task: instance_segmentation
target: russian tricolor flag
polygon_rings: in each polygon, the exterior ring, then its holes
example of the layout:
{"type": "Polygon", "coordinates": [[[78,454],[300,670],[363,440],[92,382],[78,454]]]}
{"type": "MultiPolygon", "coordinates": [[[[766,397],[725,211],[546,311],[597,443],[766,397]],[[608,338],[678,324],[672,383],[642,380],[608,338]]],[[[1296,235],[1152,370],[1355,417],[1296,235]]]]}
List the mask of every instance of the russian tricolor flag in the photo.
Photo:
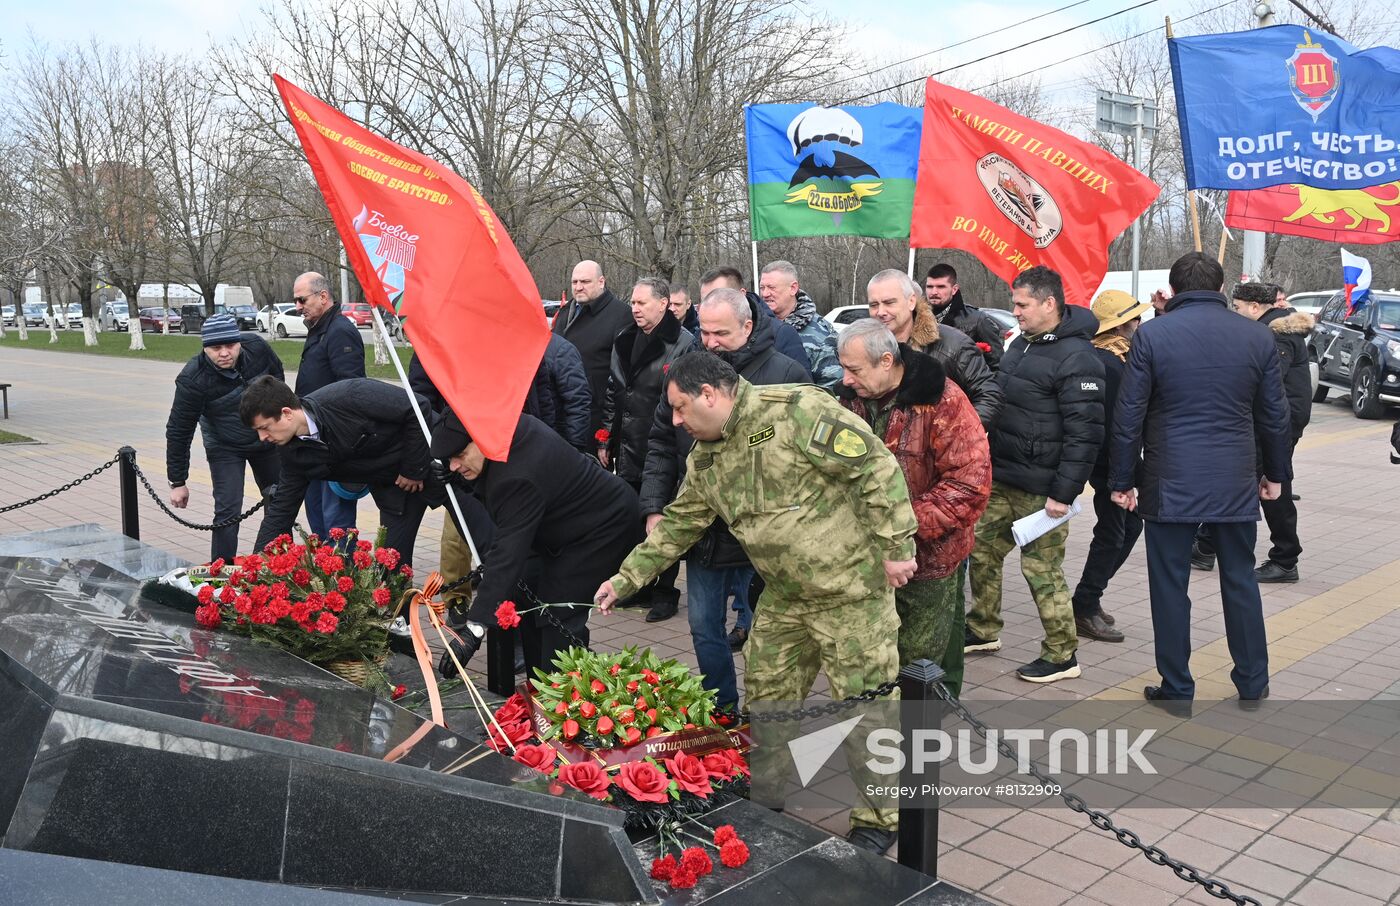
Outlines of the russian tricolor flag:
{"type": "Polygon", "coordinates": [[[1348,314],[1353,313],[1365,304],[1369,296],[1371,283],[1371,267],[1368,260],[1350,253],[1344,247],[1341,251],[1343,280],[1348,306],[1348,314]]]}

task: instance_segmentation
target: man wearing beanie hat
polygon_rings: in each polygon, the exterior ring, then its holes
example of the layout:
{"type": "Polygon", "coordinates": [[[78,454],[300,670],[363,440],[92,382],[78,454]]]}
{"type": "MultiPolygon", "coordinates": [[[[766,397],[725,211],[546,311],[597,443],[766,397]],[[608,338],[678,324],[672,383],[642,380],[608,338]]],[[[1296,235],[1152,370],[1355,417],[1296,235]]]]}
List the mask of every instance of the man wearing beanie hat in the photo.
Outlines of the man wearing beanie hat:
{"type": "Polygon", "coordinates": [[[1150,306],[1119,290],[1109,290],[1099,294],[1090,308],[1100,324],[1092,342],[1094,356],[1102,363],[1105,374],[1104,421],[1105,439],[1090,475],[1096,519],[1092,540],[1081,577],[1071,599],[1079,638],[1113,642],[1123,642],[1123,633],[1115,628],[1113,617],[1104,612],[1100,602],[1106,586],[1127,559],[1142,531],[1142,519],[1137,513],[1122,509],[1113,503],[1108,485],[1108,437],[1112,428],[1112,415],[1132,337],[1150,306]]]}
{"type": "MultiPolygon", "coordinates": [[[[494,526],[494,537],[481,555],[485,573],[474,597],[459,639],[450,642],[463,664],[480,646],[488,626],[496,624],[495,611],[506,600],[516,601],[522,611],[534,605],[533,599],[520,597],[522,580],[539,601],[562,606],[523,615],[520,630],[528,673],[537,667],[548,668],[557,650],[588,645],[588,603],[599,585],[616,571],[628,553],[643,539],[642,522],[637,495],[626,481],[606,471],[533,416],[521,415],[506,461],[487,460],[457,416],[449,410],[433,434],[429,450],[433,459],[449,468],[453,479],[468,487],[486,509],[494,526]]],[[[445,655],[439,667],[445,677],[456,676],[455,666],[445,655]]]]}
{"type": "MultiPolygon", "coordinates": [[[[262,375],[284,378],[283,364],[268,343],[254,333],[240,333],[233,315],[222,311],[205,320],[202,330],[203,351],[190,359],[175,380],[176,390],[166,429],[167,477],[171,487],[170,502],[173,507],[186,508],[190,494],[188,486],[190,451],[196,424],[200,430],[213,484],[214,522],[223,521],[242,512],[246,466],[251,465],[255,482],[261,490],[277,482],[281,465],[275,448],[263,442],[238,419],[239,402],[247,384],[262,375]]],[[[212,531],[210,559],[231,559],[237,552],[239,525],[234,524],[212,531]]]]}

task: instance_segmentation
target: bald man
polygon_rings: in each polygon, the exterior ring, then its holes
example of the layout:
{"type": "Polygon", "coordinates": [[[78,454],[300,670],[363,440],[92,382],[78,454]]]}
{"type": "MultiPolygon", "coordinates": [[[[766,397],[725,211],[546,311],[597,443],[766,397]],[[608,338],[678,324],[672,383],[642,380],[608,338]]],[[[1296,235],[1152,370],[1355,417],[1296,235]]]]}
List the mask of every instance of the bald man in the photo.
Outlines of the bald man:
{"type": "MultiPolygon", "coordinates": [[[[293,301],[307,328],[307,335],[296,374],[295,394],[302,397],[340,380],[366,377],[364,345],[357,326],[342,314],[341,305],[332,298],[329,281],[320,273],[308,272],[297,277],[293,287],[293,301]]],[[[305,498],[307,518],[313,533],[325,538],[330,527],[349,528],[356,524],[356,501],[335,494],[327,482],[318,480],[309,483],[305,498]]]]}
{"type": "Polygon", "coordinates": [[[584,260],[574,266],[571,282],[573,299],[557,312],[552,325],[553,332],[570,341],[579,350],[588,378],[592,399],[588,433],[592,438],[603,425],[603,403],[607,397],[607,386],[613,346],[618,333],[633,323],[630,305],[614,296],[607,287],[602,267],[596,261],[584,260]]]}

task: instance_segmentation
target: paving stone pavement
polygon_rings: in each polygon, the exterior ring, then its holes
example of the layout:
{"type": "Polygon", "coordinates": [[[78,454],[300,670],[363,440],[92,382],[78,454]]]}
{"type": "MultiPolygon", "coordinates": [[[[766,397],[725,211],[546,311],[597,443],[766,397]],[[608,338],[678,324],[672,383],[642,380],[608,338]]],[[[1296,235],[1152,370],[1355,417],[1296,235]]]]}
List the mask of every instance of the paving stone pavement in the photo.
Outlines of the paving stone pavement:
{"type": "MultiPolygon", "coordinates": [[[[1400,469],[1387,462],[1389,421],[1357,421],[1342,398],[1313,406],[1313,420],[1294,458],[1304,554],[1298,584],[1263,586],[1274,698],[1317,700],[1400,699],[1400,564],[1395,543],[1400,469]]],[[[1323,905],[1400,903],[1400,810],[1352,807],[1192,809],[1146,800],[1116,811],[1113,817],[1164,849],[1269,904],[1323,905]]],[[[37,444],[0,446],[0,506],[41,493],[86,472],[129,443],[157,489],[164,486],[164,426],[179,365],[45,351],[38,342],[35,349],[0,349],[0,381],[9,382],[11,419],[0,426],[36,438],[37,444]]],[[[940,876],[993,902],[1009,904],[1159,904],[1220,902],[1132,852],[1057,803],[1039,809],[945,806],[940,818],[940,876]]],[[[1144,683],[1155,680],[1145,561],[1141,543],[1104,597],[1127,639],[1123,644],[1081,643],[1082,677],[1044,687],[1019,682],[1013,669],[1037,656],[1041,628],[1013,555],[1006,565],[1003,650],[992,656],[969,656],[964,698],[972,708],[1006,700],[1136,699],[1144,683]]],[[[120,527],[116,469],[56,498],[0,517],[0,534],[85,522],[120,527]]],[[[1233,697],[1215,574],[1193,574],[1193,635],[1200,699],[1233,697]]],[[[664,623],[646,624],[641,611],[627,610],[593,621],[594,644],[603,650],[638,643],[694,666],[683,602],[680,615],[664,623]]],[[[193,560],[207,559],[207,535],[180,527],[161,514],[142,492],[142,539],[193,560]]],[[[197,436],[192,456],[190,520],[210,521],[210,481],[197,436]]],[[[837,801],[788,812],[840,835],[846,830],[846,811],[837,801]]],[[[441,511],[425,519],[414,565],[421,572],[436,566],[441,511]]],[[[1073,584],[1087,550],[1091,515],[1072,529],[1066,573],[1073,584]]],[[[1329,749],[1310,762],[1291,764],[1285,781],[1302,789],[1328,770],[1329,749]]],[[[362,529],[377,525],[372,505],[361,503],[362,529]]],[[[1260,560],[1269,545],[1261,530],[1260,560]]],[[[819,679],[816,694],[826,695],[825,679],[819,679]]]]}

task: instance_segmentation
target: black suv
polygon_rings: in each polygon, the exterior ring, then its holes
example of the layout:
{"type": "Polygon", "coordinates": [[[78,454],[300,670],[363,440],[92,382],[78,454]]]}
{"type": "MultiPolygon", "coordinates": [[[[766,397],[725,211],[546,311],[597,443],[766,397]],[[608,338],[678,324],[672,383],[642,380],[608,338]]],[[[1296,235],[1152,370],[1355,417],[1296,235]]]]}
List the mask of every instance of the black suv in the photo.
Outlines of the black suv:
{"type": "Polygon", "coordinates": [[[1366,302],[1358,311],[1348,315],[1345,294],[1338,291],[1320,310],[1316,328],[1308,340],[1309,359],[1318,364],[1319,383],[1313,402],[1323,402],[1331,389],[1351,393],[1351,408],[1358,418],[1369,419],[1383,417],[1386,405],[1400,405],[1400,293],[1373,290],[1366,302]]]}
{"type": "MultiPolygon", "coordinates": [[[[207,317],[203,303],[182,304],[180,312],[182,318],[181,333],[199,333],[207,317]]],[[[228,313],[233,314],[240,329],[247,330],[257,330],[256,309],[249,305],[236,305],[231,308],[216,304],[215,313],[228,313]]]]}

